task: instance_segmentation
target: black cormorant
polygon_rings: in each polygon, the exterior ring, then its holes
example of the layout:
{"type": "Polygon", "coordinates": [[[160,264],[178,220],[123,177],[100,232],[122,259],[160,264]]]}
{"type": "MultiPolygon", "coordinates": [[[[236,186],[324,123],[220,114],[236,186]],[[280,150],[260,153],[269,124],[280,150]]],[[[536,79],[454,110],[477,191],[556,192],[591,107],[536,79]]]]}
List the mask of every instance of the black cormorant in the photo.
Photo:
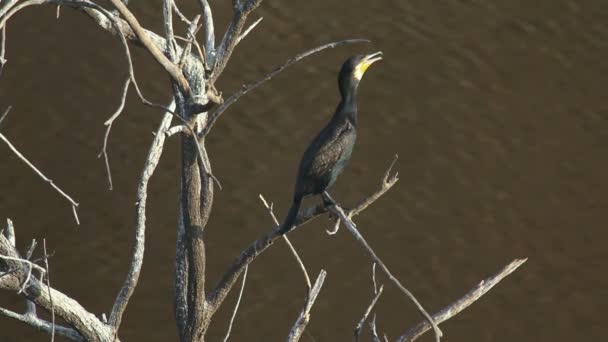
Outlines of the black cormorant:
{"type": "MultiPolygon", "coordinates": [[[[321,194],[334,183],[350,159],[357,135],[357,88],[364,73],[371,64],[382,59],[381,52],[367,55],[358,55],[351,57],[345,61],[338,76],[338,83],[341,96],[341,100],[331,120],[314,139],[304,153],[299,166],[292,205],[280,229],[280,233],[284,234],[293,228],[297,217],[302,200],[305,196],[313,194],[321,194]]],[[[327,200],[324,196],[324,201],[327,205],[327,200]]]]}

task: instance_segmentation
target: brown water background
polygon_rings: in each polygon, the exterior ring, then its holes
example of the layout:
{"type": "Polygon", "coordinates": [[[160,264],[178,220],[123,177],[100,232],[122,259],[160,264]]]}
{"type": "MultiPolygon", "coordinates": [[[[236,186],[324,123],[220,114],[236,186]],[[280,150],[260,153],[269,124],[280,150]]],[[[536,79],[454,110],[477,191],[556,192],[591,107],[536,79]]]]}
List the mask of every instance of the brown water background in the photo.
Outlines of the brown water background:
{"type": "MultiPolygon", "coordinates": [[[[607,242],[608,103],[605,90],[608,72],[608,2],[552,0],[526,1],[288,1],[266,0],[252,17],[265,19],[238,48],[218,86],[226,95],[298,52],[332,40],[355,37],[371,38],[373,44],[344,47],[321,53],[288,70],[232,107],[212,132],[208,145],[214,169],[225,189],[218,192],[208,229],[208,267],[210,284],[246,244],[271,227],[269,217],[257,198],[260,192],[274,203],[280,218],[288,208],[297,162],[308,141],[330,117],[337,100],[336,73],[342,61],[352,53],[383,50],[386,58],[367,72],[360,89],[360,135],[351,164],[333,189],[334,197],[347,206],[374,190],[395,153],[400,180],[396,187],[356,220],[384,260],[431,312],[445,306],[514,258],[529,257],[529,262],[462,314],[442,325],[448,341],[603,341],[607,337],[601,308],[608,304],[607,242]]],[[[76,228],[69,206],[4,147],[0,146],[0,219],[13,218],[20,248],[25,248],[32,238],[45,238],[54,255],[51,261],[52,283],[97,314],[108,313],[125,275],[133,240],[135,188],[147,149],[161,114],[129,96],[125,113],[116,123],[109,141],[115,189],[108,192],[103,162],[96,157],[102,142],[104,122],[116,108],[127,67],[119,40],[96,27],[86,16],[65,8],[57,21],[52,7],[29,8],[8,23],[8,63],[0,80],[0,108],[14,107],[1,129],[23,153],[80,203],[81,226],[76,228]]],[[[140,284],[128,308],[121,332],[124,341],[176,341],[172,309],[172,290],[178,172],[178,139],[172,139],[152,180],[149,201],[146,255],[140,284]]],[[[303,341],[350,341],[353,329],[371,296],[370,261],[346,231],[329,238],[323,231],[330,223],[323,217],[292,236],[312,275],[324,267],[329,273],[303,341]]],[[[304,300],[303,277],[283,243],[277,244],[253,263],[231,341],[282,341],[304,300]]],[[[392,338],[422,319],[415,309],[385,278],[386,289],[378,307],[378,327],[392,338]]],[[[142,49],[134,49],[136,74],[147,97],[164,103],[170,98],[167,76],[142,49]]],[[[47,341],[47,336],[0,316],[0,341],[47,341]]],[[[131,7],[144,25],[160,32],[160,2],[133,1],[131,7]]],[[[208,340],[223,338],[234,295],[214,321],[208,340]]],[[[220,34],[229,18],[228,1],[212,1],[220,34]]],[[[0,293],[0,306],[21,310],[25,304],[13,294],[0,293]]],[[[181,1],[187,13],[196,11],[196,1],[181,1]]]]}

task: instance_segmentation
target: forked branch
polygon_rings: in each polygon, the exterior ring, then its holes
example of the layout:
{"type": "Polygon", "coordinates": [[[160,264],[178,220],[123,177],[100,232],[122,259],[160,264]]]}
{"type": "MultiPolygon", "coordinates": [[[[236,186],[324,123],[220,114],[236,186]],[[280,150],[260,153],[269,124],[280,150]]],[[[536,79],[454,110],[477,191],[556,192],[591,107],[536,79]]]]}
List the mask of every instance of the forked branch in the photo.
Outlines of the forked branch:
{"type": "Polygon", "coordinates": [[[81,335],[75,330],[64,326],[56,325],[52,324],[52,323],[42,319],[37,316],[26,313],[27,314],[20,314],[4,308],[0,308],[0,313],[8,317],[12,318],[30,326],[36,329],[46,333],[51,334],[54,326],[55,333],[60,336],[63,336],[75,341],[85,341],[81,335]]]}
{"type": "Polygon", "coordinates": [[[252,11],[260,5],[263,0],[246,0],[242,3],[238,0],[233,0],[233,17],[231,22],[223,37],[215,55],[215,61],[212,67],[213,71],[209,82],[213,85],[225,68],[238,41],[248,16],[252,11]]]}
{"type": "Polygon", "coordinates": [[[373,261],[379,265],[381,269],[390,280],[394,282],[397,286],[415,305],[421,314],[427,319],[434,329],[435,335],[435,340],[439,342],[442,336],[442,333],[437,324],[423,307],[414,295],[397,279],[369,245],[360,233],[351,219],[347,217],[342,208],[335,203],[329,194],[325,191],[324,196],[329,199],[329,201],[335,204],[327,208],[338,217],[345,225],[358,242],[360,243],[373,260],[373,261]]]}
{"type": "MultiPolygon", "coordinates": [[[[515,259],[496,274],[485,279],[461,298],[433,315],[433,320],[438,323],[446,321],[462,311],[479,299],[502,280],[513,272],[528,260],[526,259],[515,259]]],[[[423,321],[410,329],[397,339],[397,342],[410,342],[415,340],[427,331],[431,329],[431,327],[428,321],[423,321]]]]}
{"type": "MultiPolygon", "coordinates": [[[[359,341],[360,334],[365,322],[368,318],[379,299],[382,294],[384,287],[382,284],[378,290],[376,282],[375,269],[376,271],[376,263],[374,263],[372,268],[372,272],[373,288],[374,296],[371,301],[359,322],[358,323],[355,328],[354,334],[355,338],[355,342],[359,341]]],[[[371,323],[371,324],[375,332],[375,316],[371,323]]]]}
{"type": "MultiPolygon", "coordinates": [[[[275,242],[281,235],[278,231],[277,226],[273,225],[264,235],[252,243],[235,259],[230,267],[224,274],[216,286],[207,296],[207,305],[211,316],[217,310],[232,288],[243,270],[249,264],[275,242]]],[[[388,180],[384,179],[379,189],[375,192],[363,199],[358,206],[349,211],[349,215],[353,216],[364,210],[394,186],[398,179],[395,175],[388,180]]],[[[296,220],[294,230],[311,220],[328,211],[323,204],[318,204],[303,210],[296,220]]]]}
{"type": "MultiPolygon", "coordinates": [[[[292,327],[288,336],[287,341],[292,342],[298,341],[301,337],[310,319],[310,312],[323,285],[327,272],[322,269],[313,286],[311,283],[308,273],[304,264],[296,250],[286,235],[282,235],[284,240],[297,261],[304,275],[306,283],[307,292],[304,305],[297,319],[292,327]]],[[[262,195],[258,195],[267,209],[276,227],[280,225],[273,211],[273,205],[267,202],[262,195]]],[[[247,268],[245,270],[246,273],[247,268]]]]}
{"type": "MultiPolygon", "coordinates": [[[[55,327],[56,333],[76,340],[96,341],[110,341],[113,336],[113,329],[99,320],[96,316],[86,310],[75,300],[45,284],[36,277],[31,275],[31,268],[27,264],[11,242],[4,234],[0,234],[0,283],[0,288],[17,293],[23,288],[21,296],[50,312],[54,311],[57,316],[62,318],[73,329],[60,326],[55,327]]],[[[24,314],[15,313],[9,310],[1,309],[1,313],[47,332],[51,333],[53,324],[33,316],[33,309],[24,314]]],[[[117,337],[116,342],[120,341],[117,337]]]]}
{"type": "MultiPolygon", "coordinates": [[[[310,291],[312,286],[309,275],[305,266],[301,258],[297,252],[295,248],[287,236],[283,234],[283,238],[290,250],[294,256],[302,271],[306,282],[307,291],[310,291]]],[[[273,203],[269,204],[261,194],[259,196],[263,204],[269,212],[270,215],[276,227],[278,227],[280,224],[274,213],[273,208],[273,203]]]]}
{"type": "Polygon", "coordinates": [[[186,98],[191,95],[191,90],[187,80],[177,65],[169,60],[150,38],[148,34],[141,26],[136,18],[126,6],[119,0],[110,0],[116,8],[129,24],[131,28],[141,43],[142,43],[155,59],[168,72],[175,82],[176,82],[186,98]]]}
{"type": "Polygon", "coordinates": [[[109,187],[110,190],[113,190],[113,184],[109,158],[107,150],[107,146],[109,138],[110,133],[114,122],[120,115],[125,107],[128,90],[134,76],[132,74],[127,77],[123,89],[120,103],[117,109],[112,115],[104,124],[106,127],[103,143],[102,149],[98,155],[98,159],[103,156],[106,168],[106,172],[108,177],[109,187]]]}
{"type": "Polygon", "coordinates": [[[319,294],[325,280],[327,274],[325,270],[321,270],[319,275],[316,280],[314,285],[308,294],[304,305],[297,319],[291,329],[287,339],[288,342],[295,342],[299,340],[304,332],[306,327],[310,320],[310,312],[319,294]]]}

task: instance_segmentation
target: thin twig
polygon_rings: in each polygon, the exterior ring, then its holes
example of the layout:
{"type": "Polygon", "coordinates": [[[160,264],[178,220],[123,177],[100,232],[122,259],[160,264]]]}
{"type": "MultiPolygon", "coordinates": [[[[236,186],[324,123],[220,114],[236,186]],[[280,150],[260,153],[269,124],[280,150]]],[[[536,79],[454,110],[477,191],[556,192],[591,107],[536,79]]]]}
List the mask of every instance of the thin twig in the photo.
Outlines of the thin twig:
{"type": "Polygon", "coordinates": [[[0,125],[2,122],[7,116],[12,108],[12,106],[8,106],[6,110],[5,110],[3,114],[0,118],[0,125]]]}
{"type": "Polygon", "coordinates": [[[173,136],[174,134],[181,133],[188,133],[189,131],[187,127],[183,125],[177,125],[170,128],[165,131],[165,134],[169,137],[173,136]]]}
{"type": "MultiPolygon", "coordinates": [[[[376,314],[374,314],[371,322],[369,323],[371,332],[372,334],[372,338],[373,342],[381,342],[377,331],[376,320],[376,314]]],[[[387,339],[386,335],[385,334],[384,337],[386,341],[387,339]]]]}
{"type": "MultiPolygon", "coordinates": [[[[144,97],[138,85],[135,77],[133,65],[128,44],[122,30],[116,19],[113,15],[101,7],[93,3],[79,3],[79,5],[92,8],[98,11],[110,21],[121,41],[125,49],[125,55],[127,59],[130,78],[131,79],[126,81],[121,102],[118,109],[111,118],[106,123],[107,127],[104,139],[104,145],[102,150],[106,167],[106,171],[108,175],[109,185],[110,189],[113,189],[109,160],[107,153],[107,142],[111,128],[112,123],[121,112],[125,104],[127,90],[130,82],[132,82],[142,102],[146,105],[153,107],[160,108],[168,112],[168,109],[161,105],[156,104],[149,101],[144,97]],[[109,121],[109,126],[107,123],[109,121]]],[[[73,211],[78,223],[78,218],[76,208],[73,206],[73,211]]]]}
{"type": "MultiPolygon", "coordinates": [[[[198,56],[205,66],[204,65],[205,70],[209,70],[206,67],[206,59],[204,51],[204,47],[201,47],[201,46],[196,39],[197,38],[191,36],[187,39],[183,37],[176,36],[176,39],[184,42],[193,44],[197,49],[197,52],[198,56]]],[[[184,68],[186,64],[185,61],[187,61],[189,56],[187,55],[182,55],[185,60],[182,67],[180,64],[180,68],[184,68]]],[[[200,30],[201,26],[200,24],[196,27],[196,31],[200,30]]]]}
{"type": "Polygon", "coordinates": [[[262,84],[271,79],[285,69],[290,66],[309,56],[326,49],[333,48],[346,44],[368,42],[370,40],[362,39],[350,39],[330,43],[322,45],[299,54],[285,62],[263,77],[241,88],[241,89],[231,96],[222,104],[210,113],[207,125],[199,135],[202,136],[206,136],[222,113],[238,100],[239,98],[258,87],[262,84]]]}
{"type": "MultiPolygon", "coordinates": [[[[396,154],[384,175],[384,176],[381,182],[381,189],[386,190],[390,189],[398,180],[398,172],[395,172],[391,177],[391,172],[399,156],[396,154]]],[[[355,216],[364,208],[365,208],[376,200],[385,192],[380,191],[375,194],[368,197],[358,205],[354,210],[350,210],[346,212],[346,216],[350,219],[355,216]]],[[[338,232],[340,225],[341,220],[337,219],[332,230],[326,230],[327,235],[334,235],[338,232]]]]}
{"type": "Polygon", "coordinates": [[[235,307],[230,320],[226,335],[225,336],[223,342],[227,342],[230,335],[235,318],[238,311],[241,300],[244,290],[247,277],[248,269],[248,267],[246,267],[243,273],[241,286],[235,307]]]}
{"type": "Polygon", "coordinates": [[[5,26],[0,30],[2,30],[0,38],[0,75],[1,77],[4,66],[7,61],[5,58],[6,35],[6,26],[5,26]]]}
{"type": "Polygon", "coordinates": [[[24,263],[28,266],[28,270],[26,278],[21,287],[21,288],[18,293],[23,293],[25,290],[31,278],[31,274],[33,269],[35,269],[43,273],[45,272],[45,269],[31,261],[26,259],[4,255],[0,254],[0,259],[10,260],[19,262],[24,263]]]}
{"type": "Polygon", "coordinates": [[[308,273],[304,264],[292,243],[291,242],[285,234],[282,234],[283,238],[292,253],[295,257],[304,275],[306,283],[307,288],[307,292],[311,290],[311,282],[308,273]]]}
{"type": "Polygon", "coordinates": [[[129,75],[126,80],[123,89],[120,103],[118,107],[111,117],[103,123],[106,127],[106,131],[105,131],[102,149],[98,155],[99,159],[102,155],[104,158],[109,185],[109,190],[113,190],[113,185],[108,153],[107,152],[107,146],[110,133],[113,123],[123,111],[125,105],[129,87],[132,81],[133,77],[129,75]]]}
{"type": "MultiPolygon", "coordinates": [[[[15,312],[2,308],[0,308],[0,312],[6,316],[17,320],[29,325],[39,330],[50,333],[52,328],[51,323],[41,319],[36,316],[25,314],[19,314],[15,312]]],[[[71,339],[75,341],[85,341],[83,337],[74,329],[68,327],[57,325],[55,328],[57,334],[71,339]]]]}
{"type": "Polygon", "coordinates": [[[159,108],[165,112],[169,112],[174,116],[179,117],[174,111],[167,107],[163,105],[151,102],[144,96],[139,86],[136,78],[132,59],[129,46],[126,38],[123,32],[120,28],[119,23],[113,15],[102,8],[96,5],[94,6],[89,6],[97,10],[105,16],[112,24],[122,44],[125,51],[125,56],[127,60],[128,70],[129,74],[131,77],[131,81],[140,99],[143,104],[155,108],[159,108]]]}
{"type": "Polygon", "coordinates": [[[12,246],[16,247],[16,239],[13,222],[10,218],[7,218],[7,224],[6,228],[3,232],[4,236],[8,239],[12,246]]]}
{"type": "Polygon", "coordinates": [[[199,4],[200,4],[203,15],[203,23],[205,27],[205,45],[204,43],[206,53],[203,60],[207,62],[212,65],[215,63],[215,40],[214,23],[213,18],[212,11],[209,4],[207,0],[199,0],[199,4]]]}
{"type": "Polygon", "coordinates": [[[169,56],[169,60],[174,64],[176,63],[176,43],[174,35],[173,26],[172,13],[173,15],[173,5],[172,7],[173,0],[163,0],[163,18],[165,34],[166,44],[166,50],[169,56]]]}
{"type": "Polygon", "coordinates": [[[26,252],[25,257],[28,260],[30,260],[36,247],[37,247],[37,243],[36,239],[32,239],[30,246],[26,252]]]}
{"type": "MultiPolygon", "coordinates": [[[[376,264],[374,261],[372,268],[372,278],[373,290],[375,295],[357,325],[354,332],[355,337],[355,341],[359,341],[360,333],[363,326],[373,309],[382,293],[383,289],[383,285],[381,285],[379,291],[377,287],[375,271],[376,269],[376,264]]],[[[373,329],[371,330],[375,331],[375,320],[376,316],[374,315],[372,322],[373,329]]]]}
{"type": "Polygon", "coordinates": [[[4,141],[8,146],[17,156],[20,159],[33,170],[37,173],[40,178],[51,185],[59,194],[69,201],[72,206],[76,221],[77,225],[79,222],[76,210],[79,204],[76,202],[53,182],[52,180],[47,177],[26,158],[18,151],[2,133],[0,133],[0,139],[4,141]]]}
{"type": "Polygon", "coordinates": [[[24,293],[25,290],[31,278],[32,272],[32,264],[34,263],[27,263],[28,267],[27,275],[25,281],[24,281],[22,286],[18,292],[16,293],[19,294],[24,293]]]}
{"type": "Polygon", "coordinates": [[[363,326],[380,297],[383,291],[384,287],[385,286],[381,285],[379,290],[373,298],[356,327],[354,332],[355,336],[355,341],[359,341],[360,333],[363,326]]]}
{"type": "Polygon", "coordinates": [[[210,79],[212,84],[215,82],[224,70],[237,44],[238,39],[244,26],[248,16],[251,12],[261,4],[262,0],[246,0],[241,5],[241,1],[233,0],[233,17],[217,49],[213,65],[213,72],[210,79]]]}
{"type": "Polygon", "coordinates": [[[237,44],[241,42],[263,19],[263,17],[260,17],[253,23],[238,37],[237,44]]]}
{"type": "MultiPolygon", "coordinates": [[[[141,26],[136,18],[124,4],[119,0],[110,0],[116,8],[129,24],[132,29],[140,41],[152,55],[159,64],[161,64],[177,84],[186,97],[191,96],[191,89],[186,79],[179,68],[164,55],[152,41],[146,32],[141,26]]],[[[169,7],[169,13],[171,13],[171,9],[169,7]]]]}
{"type": "Polygon", "coordinates": [[[172,2],[173,9],[180,19],[181,20],[185,23],[189,25],[190,24],[190,20],[180,11],[175,1],[172,2]]]}
{"type": "MultiPolygon", "coordinates": [[[[284,239],[290,250],[295,257],[304,275],[307,287],[307,291],[311,291],[311,281],[305,266],[299,255],[294,247],[286,235],[283,235],[284,239]]],[[[278,226],[280,225],[273,210],[273,205],[271,202],[270,206],[263,196],[263,195],[259,194],[259,198],[260,198],[263,204],[268,210],[275,225],[278,226]]]]}
{"type": "Polygon", "coordinates": [[[46,272],[47,288],[50,301],[51,309],[52,320],[51,341],[52,342],[54,341],[56,325],[55,327],[55,312],[53,300],[51,293],[50,276],[49,266],[47,254],[46,244],[46,240],[47,239],[43,238],[43,249],[46,272]]]}
{"type": "MultiPolygon", "coordinates": [[[[332,212],[339,217],[354,237],[364,248],[375,262],[379,265],[382,270],[397,286],[416,306],[422,315],[427,319],[434,329],[435,335],[435,340],[438,342],[442,336],[442,333],[437,324],[411,292],[405,287],[401,283],[390,271],[369,245],[357,229],[355,224],[347,217],[342,208],[335,204],[327,208],[332,212]]],[[[336,203],[326,191],[324,194],[332,203],[336,203]]]]}
{"type": "Polygon", "coordinates": [[[206,55],[205,48],[201,46],[198,42],[195,37],[193,39],[192,37],[195,46],[197,50],[198,55],[203,64],[203,67],[205,71],[209,71],[209,67],[207,63],[207,59],[206,55]]]}
{"type": "MultiPolygon", "coordinates": [[[[453,303],[439,311],[433,315],[433,320],[438,323],[443,322],[451,318],[465,309],[489,291],[493,287],[527,261],[527,258],[523,259],[515,259],[496,274],[489,277],[482,281],[475,287],[462,297],[453,303]]],[[[397,342],[410,342],[415,340],[431,328],[431,327],[426,319],[410,329],[397,339],[397,342]]]]}
{"type": "Polygon", "coordinates": [[[198,23],[200,19],[200,15],[197,15],[189,25],[187,30],[187,34],[188,38],[186,47],[182,49],[182,53],[178,63],[178,68],[183,69],[185,65],[186,58],[190,53],[192,45],[197,41],[195,36],[200,27],[198,23]]]}
{"type": "Polygon", "coordinates": [[[191,133],[191,137],[195,143],[199,155],[200,169],[201,175],[205,175],[211,179],[217,186],[220,192],[223,188],[220,182],[211,171],[211,166],[208,160],[208,155],[206,158],[206,151],[203,150],[199,142],[199,139],[197,139],[196,135],[192,129],[189,129],[190,133],[191,133]]]}
{"type": "Polygon", "coordinates": [[[392,161],[384,175],[380,186],[380,190],[368,197],[367,197],[356,206],[355,209],[348,211],[348,217],[351,218],[359,214],[362,210],[366,208],[382,196],[387,190],[391,188],[396,184],[399,179],[399,173],[395,172],[391,177],[392,168],[394,167],[399,155],[395,155],[392,161]]]}
{"type": "MultiPolygon", "coordinates": [[[[32,301],[28,299],[26,299],[26,310],[25,314],[28,315],[36,317],[37,315],[37,308],[35,302],[32,301]]],[[[41,282],[44,277],[44,274],[41,273],[40,276],[39,275],[41,282]]],[[[29,258],[31,255],[27,257],[29,258]]]]}
{"type": "Polygon", "coordinates": [[[39,5],[47,3],[47,0],[27,0],[29,1],[24,1],[13,7],[5,14],[0,14],[0,28],[6,27],[5,26],[7,21],[16,13],[22,9],[29,6],[35,5],[39,5]]]}
{"type": "Polygon", "coordinates": [[[325,270],[321,270],[319,275],[316,280],[314,285],[309,293],[308,293],[305,304],[298,318],[295,322],[291,329],[287,339],[288,342],[294,342],[298,341],[301,337],[310,319],[310,312],[319,294],[325,280],[327,273],[325,270]]]}
{"type": "Polygon", "coordinates": [[[13,5],[19,1],[20,0],[6,0],[3,5],[4,6],[0,7],[0,17],[2,17],[13,5]]]}
{"type": "MultiPolygon", "coordinates": [[[[162,154],[166,136],[164,132],[170,125],[173,117],[170,113],[165,113],[148,153],[138,188],[137,193],[137,219],[135,244],[128,274],[122,287],[115,300],[110,316],[109,322],[114,328],[117,331],[128,302],[132,295],[137,285],[142,265],[145,245],[146,209],[146,204],[148,185],[149,181],[155,170],[162,154]]],[[[175,100],[169,107],[175,108],[175,100]]]]}
{"type": "Polygon", "coordinates": [[[372,282],[375,295],[378,291],[376,277],[376,270],[377,264],[374,262],[372,265],[372,282]]]}

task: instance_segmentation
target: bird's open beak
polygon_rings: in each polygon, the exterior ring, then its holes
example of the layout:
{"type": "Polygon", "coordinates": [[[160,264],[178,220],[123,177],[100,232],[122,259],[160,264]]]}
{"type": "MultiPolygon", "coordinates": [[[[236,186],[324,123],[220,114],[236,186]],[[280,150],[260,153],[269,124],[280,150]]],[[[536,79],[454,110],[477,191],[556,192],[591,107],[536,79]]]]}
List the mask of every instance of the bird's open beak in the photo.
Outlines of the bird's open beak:
{"type": "Polygon", "coordinates": [[[379,51],[378,52],[365,56],[364,60],[363,60],[366,65],[368,66],[377,61],[382,60],[382,53],[383,52],[379,51]]]}
{"type": "Polygon", "coordinates": [[[369,67],[372,64],[377,61],[382,60],[382,52],[380,51],[375,53],[371,54],[365,56],[357,66],[356,69],[355,75],[360,79],[361,77],[369,67]]]}

